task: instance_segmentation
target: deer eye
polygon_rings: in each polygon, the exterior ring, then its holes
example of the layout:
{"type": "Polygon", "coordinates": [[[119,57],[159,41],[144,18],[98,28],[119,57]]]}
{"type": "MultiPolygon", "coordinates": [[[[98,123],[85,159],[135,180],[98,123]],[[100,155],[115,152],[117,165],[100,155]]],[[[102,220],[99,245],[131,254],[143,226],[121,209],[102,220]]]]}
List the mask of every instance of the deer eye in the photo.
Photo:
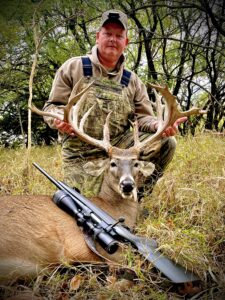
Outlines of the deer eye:
{"type": "Polygon", "coordinates": [[[139,163],[137,162],[135,162],[134,165],[135,168],[138,168],[139,167],[139,163]]]}
{"type": "Polygon", "coordinates": [[[117,166],[115,162],[111,162],[110,165],[112,167],[116,167],[117,166]]]}

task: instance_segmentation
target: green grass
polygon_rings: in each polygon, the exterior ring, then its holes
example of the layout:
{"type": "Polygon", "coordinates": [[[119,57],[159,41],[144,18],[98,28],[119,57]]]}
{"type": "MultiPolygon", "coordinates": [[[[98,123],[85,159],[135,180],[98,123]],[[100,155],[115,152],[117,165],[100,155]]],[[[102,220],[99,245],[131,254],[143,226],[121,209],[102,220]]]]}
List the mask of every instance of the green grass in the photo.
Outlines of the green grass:
{"type": "MultiPolygon", "coordinates": [[[[219,137],[209,134],[199,135],[195,137],[178,137],[177,150],[174,159],[157,185],[152,194],[145,197],[143,207],[149,211],[149,217],[138,220],[137,233],[156,239],[161,249],[165,254],[189,269],[194,271],[202,280],[202,291],[196,299],[219,299],[224,287],[225,253],[224,219],[225,211],[225,137],[219,137]]],[[[13,293],[26,289],[38,295],[44,295],[46,299],[157,299],[184,299],[184,296],[156,274],[139,256],[127,252],[128,270],[136,272],[135,284],[126,291],[110,287],[108,281],[111,272],[104,266],[79,266],[55,272],[46,277],[41,275],[35,282],[26,283],[26,288],[22,285],[12,285],[13,293]],[[70,291],[70,282],[79,273],[82,279],[79,289],[70,291]]],[[[0,194],[52,194],[56,188],[38,171],[32,166],[29,179],[27,179],[26,158],[26,149],[0,149],[1,172],[0,181],[0,194]]],[[[63,175],[61,165],[60,146],[52,147],[33,147],[31,153],[31,162],[36,162],[50,174],[57,179],[61,179],[63,175]]],[[[5,294],[10,294],[9,290],[4,290],[5,294]]]]}

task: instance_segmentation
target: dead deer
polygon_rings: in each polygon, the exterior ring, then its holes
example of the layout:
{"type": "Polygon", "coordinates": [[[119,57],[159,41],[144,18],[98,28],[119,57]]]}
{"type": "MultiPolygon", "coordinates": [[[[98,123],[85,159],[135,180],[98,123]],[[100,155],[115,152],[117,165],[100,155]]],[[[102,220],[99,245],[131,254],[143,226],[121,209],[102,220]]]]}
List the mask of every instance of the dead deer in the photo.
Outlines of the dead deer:
{"type": "MultiPolygon", "coordinates": [[[[40,270],[49,265],[59,264],[62,262],[72,263],[73,262],[92,262],[101,260],[98,256],[91,251],[86,244],[82,233],[72,217],[57,207],[53,202],[51,196],[31,195],[29,196],[21,195],[19,196],[4,196],[0,197],[0,274],[2,278],[12,277],[35,276],[40,270]]],[[[164,121],[161,100],[157,95],[158,118],[159,124],[157,132],[142,142],[139,142],[137,121],[134,126],[134,145],[128,149],[120,149],[111,145],[110,141],[109,126],[110,113],[107,117],[103,130],[103,140],[98,140],[86,134],[83,130],[84,124],[89,112],[85,113],[78,126],[78,114],[80,107],[87,96],[86,89],[74,97],[70,97],[70,102],[65,109],[65,113],[77,136],[88,143],[105,150],[108,154],[108,163],[100,164],[98,170],[93,170],[90,161],[85,167],[94,174],[105,170],[105,174],[101,190],[98,196],[91,198],[94,203],[109,213],[116,219],[122,216],[125,217],[127,226],[134,227],[138,212],[138,203],[136,200],[138,175],[141,173],[145,176],[149,176],[154,169],[152,163],[140,161],[139,158],[140,151],[148,144],[148,146],[160,139],[163,132],[167,127],[173,124],[175,120],[181,116],[203,113],[200,109],[195,108],[186,112],[180,112],[177,108],[176,100],[166,87],[152,85],[152,87],[160,91],[165,99],[168,112],[164,121]],[[77,104],[73,106],[79,97],[80,99],[77,104]]],[[[62,119],[62,116],[42,112],[33,107],[31,109],[41,115],[46,115],[62,119]]],[[[117,253],[109,259],[117,260],[117,253]]]]}

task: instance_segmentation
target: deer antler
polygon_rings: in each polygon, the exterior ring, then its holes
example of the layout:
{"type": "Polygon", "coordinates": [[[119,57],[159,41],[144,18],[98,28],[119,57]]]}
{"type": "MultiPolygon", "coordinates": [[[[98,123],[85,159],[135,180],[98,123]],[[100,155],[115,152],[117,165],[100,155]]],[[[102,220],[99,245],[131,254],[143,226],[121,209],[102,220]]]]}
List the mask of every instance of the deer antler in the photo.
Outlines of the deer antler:
{"type": "Polygon", "coordinates": [[[134,146],[138,148],[140,150],[147,144],[151,142],[152,144],[156,141],[160,139],[163,133],[166,128],[173,125],[177,119],[181,118],[186,116],[187,117],[191,115],[205,114],[207,112],[198,108],[194,107],[187,111],[180,111],[178,108],[178,104],[176,100],[176,98],[169,90],[167,86],[162,87],[162,86],[157,85],[153,84],[149,84],[149,86],[153,88],[154,93],[156,97],[156,107],[157,113],[158,127],[156,133],[152,135],[148,138],[141,142],[140,142],[138,138],[136,137],[135,145],[134,146]],[[161,97],[157,94],[156,90],[159,91],[164,98],[167,111],[167,113],[164,120],[163,119],[163,106],[161,101],[161,97]]]}
{"type": "MultiPolygon", "coordinates": [[[[133,125],[134,146],[129,149],[135,153],[139,153],[144,146],[149,143],[153,143],[161,138],[162,134],[166,128],[173,125],[176,120],[182,117],[186,116],[202,114],[207,112],[195,107],[194,107],[187,111],[181,111],[178,109],[178,105],[176,101],[176,96],[172,95],[167,86],[163,87],[156,85],[150,84],[154,91],[156,98],[156,104],[158,124],[158,128],[155,134],[154,134],[145,140],[140,142],[138,134],[138,124],[136,120],[133,125]],[[156,93],[155,89],[157,89],[164,97],[167,110],[167,114],[164,121],[163,118],[163,113],[164,111],[160,96],[156,93]]],[[[70,114],[69,118],[69,122],[72,127],[77,135],[83,140],[88,143],[98,147],[105,150],[108,154],[110,149],[117,148],[111,146],[110,142],[109,127],[109,120],[111,113],[109,113],[106,119],[103,130],[103,140],[98,140],[86,134],[83,129],[84,124],[90,112],[94,106],[93,106],[85,113],[80,122],[80,125],[78,125],[78,113],[82,104],[86,98],[86,94],[84,94],[80,100],[73,109],[73,121],[70,114]]]]}
{"type": "Polygon", "coordinates": [[[62,121],[67,122],[69,121],[69,116],[71,109],[76,102],[80,99],[83,94],[85,94],[88,89],[93,85],[94,81],[87,85],[87,87],[83,89],[80,93],[77,94],[78,87],[79,87],[84,77],[82,77],[76,84],[73,88],[73,89],[66,105],[60,107],[63,109],[64,113],[63,115],[55,113],[39,110],[36,106],[32,104],[29,108],[31,111],[37,114],[42,116],[46,116],[58,119],[62,121]]]}
{"type": "MultiPolygon", "coordinates": [[[[82,140],[92,145],[104,150],[108,153],[114,148],[110,143],[109,120],[111,113],[111,111],[107,116],[105,123],[103,127],[103,139],[101,140],[94,138],[90,136],[84,132],[84,126],[85,122],[91,111],[95,105],[94,105],[83,115],[79,125],[78,117],[79,111],[82,105],[86,99],[87,95],[86,91],[90,88],[94,81],[93,81],[84,89],[80,93],[76,94],[79,85],[82,79],[81,79],[74,87],[70,97],[67,105],[63,106],[64,112],[64,116],[58,114],[42,111],[41,111],[34,106],[30,107],[31,110],[36,113],[43,116],[48,116],[62,120],[62,119],[67,122],[71,125],[76,135],[82,140]],[[71,109],[73,112],[73,116],[72,118],[71,109]],[[74,106],[75,102],[77,104],[74,106]]],[[[207,112],[195,107],[194,107],[187,111],[181,111],[178,109],[178,105],[176,101],[176,97],[172,95],[167,86],[163,87],[158,85],[148,84],[152,87],[156,97],[156,105],[158,124],[158,128],[155,134],[152,135],[148,138],[141,142],[140,141],[138,135],[138,125],[136,120],[134,123],[134,146],[130,148],[130,151],[138,154],[145,145],[151,142],[152,144],[156,141],[160,139],[163,133],[166,128],[173,125],[176,120],[182,117],[186,116],[202,114],[207,112]],[[166,118],[163,121],[163,106],[161,101],[161,97],[157,94],[155,90],[158,90],[162,95],[164,97],[167,110],[166,118]]]]}

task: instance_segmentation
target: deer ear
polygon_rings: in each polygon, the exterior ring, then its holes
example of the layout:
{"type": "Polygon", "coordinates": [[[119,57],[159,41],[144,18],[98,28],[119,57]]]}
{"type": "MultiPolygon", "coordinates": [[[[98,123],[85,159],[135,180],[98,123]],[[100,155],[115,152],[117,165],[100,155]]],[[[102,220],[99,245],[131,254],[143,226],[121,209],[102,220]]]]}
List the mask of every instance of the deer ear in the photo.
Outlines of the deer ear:
{"type": "Polygon", "coordinates": [[[144,161],[141,161],[142,165],[140,169],[140,171],[145,177],[150,176],[153,172],[155,168],[155,165],[153,163],[144,161]]]}
{"type": "Polygon", "coordinates": [[[87,162],[83,167],[84,171],[88,174],[94,176],[100,176],[105,170],[108,166],[109,160],[109,158],[105,159],[99,159],[101,160],[87,162]]]}

